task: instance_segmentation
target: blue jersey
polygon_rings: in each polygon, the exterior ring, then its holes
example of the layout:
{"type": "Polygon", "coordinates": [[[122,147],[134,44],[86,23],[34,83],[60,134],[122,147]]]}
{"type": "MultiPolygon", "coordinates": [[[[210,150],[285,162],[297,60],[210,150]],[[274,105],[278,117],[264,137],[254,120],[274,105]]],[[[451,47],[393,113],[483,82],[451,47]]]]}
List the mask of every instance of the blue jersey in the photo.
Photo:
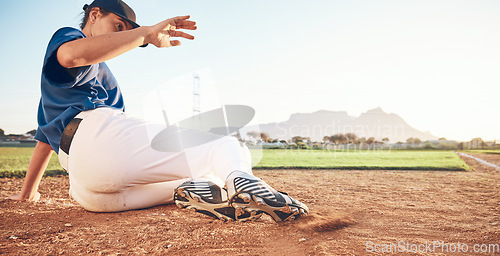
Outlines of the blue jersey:
{"type": "Polygon", "coordinates": [[[57,59],[57,51],[60,46],[67,42],[86,37],[79,29],[66,27],[58,30],[51,39],[47,48],[42,69],[41,84],[41,97],[38,112],[38,127],[35,138],[40,141],[51,145],[55,152],[58,152],[61,137],[64,129],[69,122],[80,112],[106,106],[123,110],[124,108],[123,98],[117,82],[107,65],[103,62],[98,64],[68,69],[60,65],[57,59]]]}

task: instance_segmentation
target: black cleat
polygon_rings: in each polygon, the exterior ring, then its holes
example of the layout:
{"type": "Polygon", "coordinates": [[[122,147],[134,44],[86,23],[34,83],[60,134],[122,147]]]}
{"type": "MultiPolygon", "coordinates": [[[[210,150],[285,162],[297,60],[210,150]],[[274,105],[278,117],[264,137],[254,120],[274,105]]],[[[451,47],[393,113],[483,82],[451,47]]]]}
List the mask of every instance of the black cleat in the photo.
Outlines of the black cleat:
{"type": "MultiPolygon", "coordinates": [[[[277,191],[262,180],[249,174],[239,171],[235,171],[229,175],[226,181],[226,185],[229,197],[229,204],[238,210],[250,212],[254,214],[260,214],[264,213],[272,217],[277,222],[291,220],[308,214],[309,210],[306,205],[292,198],[286,193],[277,191]]],[[[239,218],[237,214],[235,218],[239,218]]]]}
{"type": "Polygon", "coordinates": [[[174,197],[174,201],[177,206],[181,208],[191,209],[209,216],[226,221],[235,220],[242,221],[255,220],[261,217],[262,213],[250,212],[240,209],[236,209],[228,204],[227,195],[226,191],[210,181],[193,180],[185,182],[175,189],[174,197]]]}

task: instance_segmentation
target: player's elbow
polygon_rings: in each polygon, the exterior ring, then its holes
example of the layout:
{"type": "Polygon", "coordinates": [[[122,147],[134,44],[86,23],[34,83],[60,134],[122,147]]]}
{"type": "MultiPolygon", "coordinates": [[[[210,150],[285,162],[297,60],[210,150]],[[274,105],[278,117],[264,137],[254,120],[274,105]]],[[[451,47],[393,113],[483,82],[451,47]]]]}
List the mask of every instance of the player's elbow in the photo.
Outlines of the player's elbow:
{"type": "Polygon", "coordinates": [[[79,64],[80,60],[75,56],[74,55],[69,47],[65,44],[61,45],[63,46],[60,46],[57,52],[57,59],[60,65],[66,68],[72,68],[80,66],[79,64]]]}

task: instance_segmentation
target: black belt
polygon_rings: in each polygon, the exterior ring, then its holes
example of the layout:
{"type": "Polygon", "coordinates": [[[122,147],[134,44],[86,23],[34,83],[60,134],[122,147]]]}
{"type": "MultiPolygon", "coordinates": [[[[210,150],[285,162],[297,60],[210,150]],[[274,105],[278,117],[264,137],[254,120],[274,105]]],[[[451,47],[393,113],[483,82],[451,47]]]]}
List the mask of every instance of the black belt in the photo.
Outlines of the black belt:
{"type": "Polygon", "coordinates": [[[79,118],[74,118],[65,128],[61,137],[60,144],[60,149],[68,155],[69,155],[69,150],[74,136],[78,128],[80,123],[83,119],[79,118]]]}

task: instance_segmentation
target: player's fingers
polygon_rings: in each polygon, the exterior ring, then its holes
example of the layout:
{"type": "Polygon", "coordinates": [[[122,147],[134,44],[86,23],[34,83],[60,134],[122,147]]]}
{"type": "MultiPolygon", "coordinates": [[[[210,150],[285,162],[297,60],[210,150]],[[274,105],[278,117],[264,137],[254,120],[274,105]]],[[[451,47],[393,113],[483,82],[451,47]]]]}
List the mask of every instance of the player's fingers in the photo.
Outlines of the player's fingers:
{"type": "Polygon", "coordinates": [[[192,30],[196,30],[197,28],[197,26],[192,25],[190,26],[177,26],[176,29],[181,29],[192,30]]]}
{"type": "Polygon", "coordinates": [[[35,201],[35,202],[40,200],[41,196],[41,195],[38,191],[35,195],[35,197],[31,200],[34,201],[35,201]]]}
{"type": "Polygon", "coordinates": [[[197,28],[197,26],[182,26],[180,27],[176,27],[179,29],[194,30],[198,29],[197,28]]]}
{"type": "Polygon", "coordinates": [[[171,46],[177,46],[181,45],[181,42],[178,40],[171,40],[170,43],[171,46]]]}
{"type": "Polygon", "coordinates": [[[171,30],[169,30],[169,36],[172,37],[182,37],[184,38],[193,40],[194,38],[195,37],[191,35],[181,31],[171,30]]]}
{"type": "Polygon", "coordinates": [[[196,24],[196,22],[192,21],[185,20],[183,21],[179,21],[174,24],[176,24],[176,28],[180,29],[184,29],[195,30],[197,29],[196,24]]]}
{"type": "Polygon", "coordinates": [[[173,20],[177,22],[178,21],[186,20],[190,18],[190,15],[187,15],[183,16],[177,16],[173,18],[170,18],[173,20]]]}
{"type": "Polygon", "coordinates": [[[185,25],[187,26],[192,25],[196,25],[196,22],[195,21],[187,20],[178,20],[174,22],[176,23],[174,24],[179,25],[185,25]]]}

